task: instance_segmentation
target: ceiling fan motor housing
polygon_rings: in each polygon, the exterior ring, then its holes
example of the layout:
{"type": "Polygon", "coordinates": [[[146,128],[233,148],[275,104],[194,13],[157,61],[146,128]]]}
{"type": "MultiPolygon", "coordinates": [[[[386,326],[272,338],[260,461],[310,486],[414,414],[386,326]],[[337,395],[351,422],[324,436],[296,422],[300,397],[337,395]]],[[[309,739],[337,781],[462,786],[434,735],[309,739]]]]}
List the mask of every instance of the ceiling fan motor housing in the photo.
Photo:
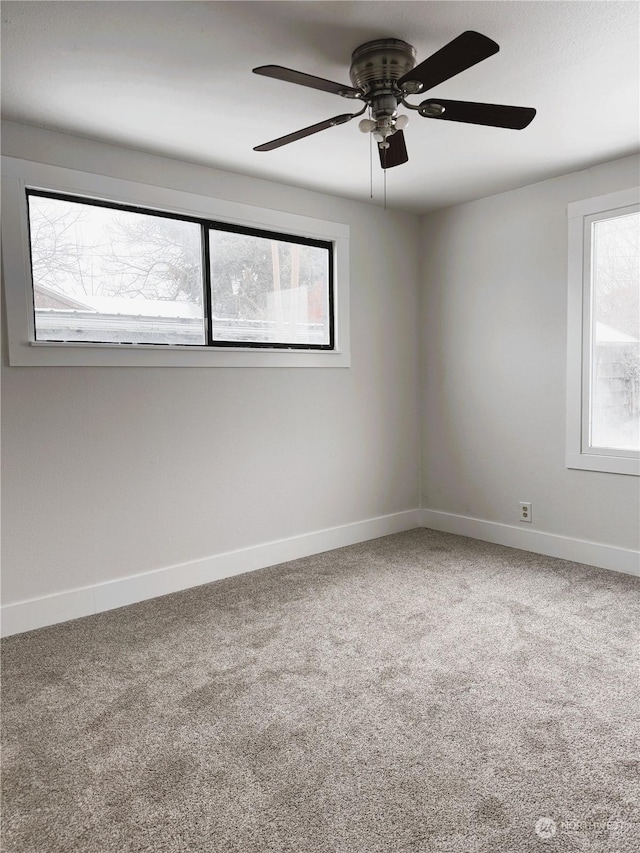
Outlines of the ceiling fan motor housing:
{"type": "Polygon", "coordinates": [[[352,84],[363,92],[363,98],[371,108],[371,115],[376,120],[378,133],[383,139],[394,131],[398,105],[403,95],[396,82],[414,68],[416,61],[415,49],[410,44],[398,39],[389,38],[370,41],[360,46],[353,52],[350,73],[352,84]]]}
{"type": "Polygon", "coordinates": [[[354,87],[362,89],[367,95],[379,89],[394,89],[393,83],[402,77],[414,68],[416,61],[415,49],[407,43],[398,39],[389,38],[371,41],[364,44],[355,49],[352,54],[352,63],[350,69],[350,78],[354,87]]]}

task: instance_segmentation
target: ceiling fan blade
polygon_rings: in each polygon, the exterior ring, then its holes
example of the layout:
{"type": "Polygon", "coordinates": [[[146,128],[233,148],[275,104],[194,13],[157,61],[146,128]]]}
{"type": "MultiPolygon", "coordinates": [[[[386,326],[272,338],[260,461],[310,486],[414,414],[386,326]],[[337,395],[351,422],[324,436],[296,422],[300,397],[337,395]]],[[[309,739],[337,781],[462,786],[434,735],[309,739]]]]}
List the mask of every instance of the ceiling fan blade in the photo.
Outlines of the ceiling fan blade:
{"type": "Polygon", "coordinates": [[[474,31],[465,31],[460,35],[398,80],[398,84],[401,88],[409,81],[417,81],[423,84],[422,90],[425,91],[452,77],[500,51],[497,43],[485,36],[474,31]]]}
{"type": "Polygon", "coordinates": [[[345,123],[352,119],[356,114],[349,113],[340,115],[334,117],[299,130],[268,142],[254,148],[253,151],[270,151],[285,145],[316,133],[334,126],[345,123]]]}
{"type": "Polygon", "coordinates": [[[378,145],[381,167],[385,169],[391,168],[408,162],[408,157],[403,130],[398,130],[392,135],[386,138],[390,148],[381,148],[378,145]]]}
{"type": "Polygon", "coordinates": [[[360,90],[355,88],[284,67],[275,65],[265,65],[253,69],[253,73],[285,81],[344,96],[350,98],[358,98],[361,94],[360,90]]]}
{"type": "Polygon", "coordinates": [[[528,126],[535,116],[537,111],[532,108],[450,100],[430,99],[420,104],[419,111],[424,117],[512,129],[522,129],[528,126]]]}

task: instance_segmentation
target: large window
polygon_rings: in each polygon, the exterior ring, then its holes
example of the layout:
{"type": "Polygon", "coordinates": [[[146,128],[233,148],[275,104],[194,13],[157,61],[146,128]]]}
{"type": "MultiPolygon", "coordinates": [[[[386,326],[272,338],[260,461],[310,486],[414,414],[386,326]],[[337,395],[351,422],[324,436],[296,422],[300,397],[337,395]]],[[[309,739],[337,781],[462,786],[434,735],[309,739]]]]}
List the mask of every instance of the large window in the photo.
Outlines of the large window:
{"type": "Polygon", "coordinates": [[[25,366],[298,367],[349,367],[349,227],[342,224],[281,210],[258,207],[202,194],[2,157],[2,252],[10,365],[25,366]]]}
{"type": "Polygon", "coordinates": [[[318,349],[333,347],[332,288],[332,245],[326,242],[209,222],[39,191],[27,190],[35,341],[214,346],[221,345],[318,349]]]}
{"type": "Polygon", "coordinates": [[[625,474],[640,474],[640,219],[638,191],[634,189],[569,205],[569,313],[567,466],[571,467],[625,474]]]}

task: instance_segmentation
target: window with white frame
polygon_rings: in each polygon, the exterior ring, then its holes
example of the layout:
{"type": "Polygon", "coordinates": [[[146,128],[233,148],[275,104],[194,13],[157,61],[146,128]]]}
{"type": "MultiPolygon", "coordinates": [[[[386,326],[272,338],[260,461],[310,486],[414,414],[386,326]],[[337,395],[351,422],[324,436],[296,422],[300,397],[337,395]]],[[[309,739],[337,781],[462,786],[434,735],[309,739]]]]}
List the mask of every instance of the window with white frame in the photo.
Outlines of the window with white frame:
{"type": "Polygon", "coordinates": [[[623,474],[640,475],[640,190],[632,189],[569,204],[569,268],[567,410],[567,467],[623,474]]]}
{"type": "Polygon", "coordinates": [[[10,365],[264,366],[348,366],[348,226],[188,193],[3,157],[3,245],[10,365]]]}

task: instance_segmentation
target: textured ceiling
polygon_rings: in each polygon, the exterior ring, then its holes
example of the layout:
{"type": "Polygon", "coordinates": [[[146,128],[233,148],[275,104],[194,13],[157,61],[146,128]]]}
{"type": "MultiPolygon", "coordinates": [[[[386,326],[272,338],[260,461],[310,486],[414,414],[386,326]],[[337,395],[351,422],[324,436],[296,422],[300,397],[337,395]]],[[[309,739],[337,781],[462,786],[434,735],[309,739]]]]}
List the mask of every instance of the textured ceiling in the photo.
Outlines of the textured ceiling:
{"type": "MultiPolygon", "coordinates": [[[[370,138],[358,131],[356,120],[268,153],[253,152],[253,146],[354,108],[354,103],[334,95],[251,74],[253,66],[276,63],[347,84],[351,52],[364,41],[390,36],[411,42],[420,62],[467,29],[476,30],[498,42],[501,52],[431,90],[427,96],[537,107],[538,115],[526,130],[514,131],[424,119],[412,112],[405,134],[410,162],[387,172],[388,205],[422,212],[480,197],[634,153],[638,146],[640,91],[639,4],[631,2],[371,2],[2,2],[2,111],[5,118],[231,171],[367,201],[370,197],[370,138]]],[[[382,203],[382,173],[374,150],[373,179],[374,203],[382,203]]]]}

